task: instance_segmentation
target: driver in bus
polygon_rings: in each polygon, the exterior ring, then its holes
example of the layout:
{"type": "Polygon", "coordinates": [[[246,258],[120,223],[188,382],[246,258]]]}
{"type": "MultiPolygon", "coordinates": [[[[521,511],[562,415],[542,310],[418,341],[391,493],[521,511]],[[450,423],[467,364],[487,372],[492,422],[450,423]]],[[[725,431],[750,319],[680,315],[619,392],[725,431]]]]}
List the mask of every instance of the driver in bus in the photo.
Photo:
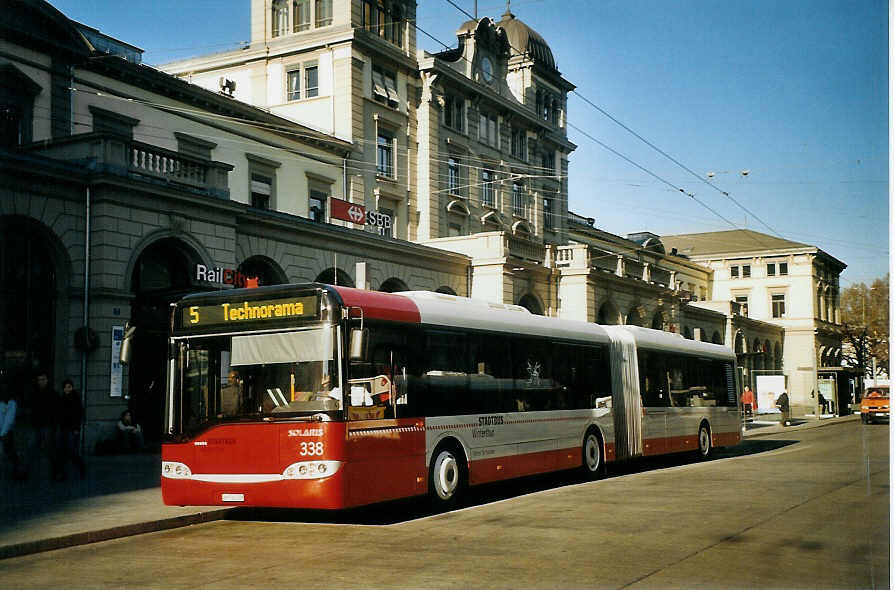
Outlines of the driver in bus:
{"type": "Polygon", "coordinates": [[[341,387],[337,386],[331,388],[331,380],[330,375],[326,374],[322,376],[320,394],[318,395],[327,396],[341,403],[342,397],[341,387]]]}
{"type": "Polygon", "coordinates": [[[220,401],[220,416],[235,416],[239,411],[242,385],[239,373],[237,370],[231,368],[228,373],[227,384],[221,388],[220,401]]]}

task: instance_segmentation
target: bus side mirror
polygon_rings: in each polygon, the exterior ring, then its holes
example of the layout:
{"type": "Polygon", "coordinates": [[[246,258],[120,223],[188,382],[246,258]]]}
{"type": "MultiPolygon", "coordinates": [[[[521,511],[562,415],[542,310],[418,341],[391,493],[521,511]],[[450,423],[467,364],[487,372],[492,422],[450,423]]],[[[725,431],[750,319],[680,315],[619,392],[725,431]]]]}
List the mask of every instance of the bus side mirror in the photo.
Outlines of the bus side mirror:
{"type": "Polygon", "coordinates": [[[367,356],[368,332],[368,328],[353,328],[351,331],[350,340],[349,359],[352,361],[362,361],[366,360],[367,356]]]}
{"type": "Polygon", "coordinates": [[[121,365],[127,365],[130,361],[132,353],[132,349],[131,346],[136,327],[128,325],[126,325],[121,345],[119,357],[119,361],[121,365]]]}

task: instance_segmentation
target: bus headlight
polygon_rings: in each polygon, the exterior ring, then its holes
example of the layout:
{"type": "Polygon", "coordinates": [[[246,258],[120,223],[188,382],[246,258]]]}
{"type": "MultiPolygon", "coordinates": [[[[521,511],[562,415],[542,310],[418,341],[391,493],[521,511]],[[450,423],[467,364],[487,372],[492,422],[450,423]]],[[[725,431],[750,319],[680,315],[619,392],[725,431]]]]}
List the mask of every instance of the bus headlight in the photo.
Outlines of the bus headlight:
{"type": "Polygon", "coordinates": [[[283,479],[316,479],[331,476],[340,469],[341,461],[309,461],[307,462],[300,462],[289,465],[283,472],[283,479]]]}
{"type": "Polygon", "coordinates": [[[165,477],[173,479],[186,479],[191,477],[192,475],[191,471],[188,466],[182,463],[178,462],[163,461],[162,464],[161,473],[162,477],[165,477]]]}

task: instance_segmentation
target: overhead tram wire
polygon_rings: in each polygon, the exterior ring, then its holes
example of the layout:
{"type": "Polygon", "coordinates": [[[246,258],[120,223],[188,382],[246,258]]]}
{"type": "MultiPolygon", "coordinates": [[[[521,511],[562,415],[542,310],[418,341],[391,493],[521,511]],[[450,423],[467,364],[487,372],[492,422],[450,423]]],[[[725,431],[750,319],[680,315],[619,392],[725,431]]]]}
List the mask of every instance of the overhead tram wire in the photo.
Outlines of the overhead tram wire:
{"type": "Polygon", "coordinates": [[[760,223],[778,237],[782,238],[781,234],[757,215],[732,196],[728,191],[725,191],[707,180],[666,152],[626,125],[615,117],[583,95],[576,90],[570,91],[576,96],[605,116],[629,133],[690,174],[699,180],[725,196],[742,210],[760,223]]]}
{"type": "MultiPolygon", "coordinates": [[[[764,225],[778,237],[782,237],[778,232],[759,217],[747,209],[727,192],[707,181],[699,175],[647,140],[578,92],[574,89],[572,93],[580,98],[652,148],[700,180],[724,195],[747,213],[764,225]]],[[[613,153],[659,180],[682,192],[725,221],[735,228],[740,229],[736,224],[726,218],[694,196],[694,194],[672,184],[636,163],[629,158],[621,154],[582,130],[578,127],[566,122],[566,124],[613,153]]],[[[413,25],[416,29],[446,48],[450,50],[450,47],[415,25],[413,25]]],[[[444,0],[470,18],[476,18],[450,0],[444,0]]],[[[527,53],[509,44],[510,48],[520,55],[527,53]]],[[[756,236],[752,236],[756,240],[756,236]]]]}
{"type": "Polygon", "coordinates": [[[689,192],[682,188],[677,186],[614,149],[573,124],[567,123],[568,126],[573,128],[586,137],[617,156],[675,190],[689,197],[706,209],[733,227],[739,229],[736,224],[696,197],[693,193],[689,192]]]}

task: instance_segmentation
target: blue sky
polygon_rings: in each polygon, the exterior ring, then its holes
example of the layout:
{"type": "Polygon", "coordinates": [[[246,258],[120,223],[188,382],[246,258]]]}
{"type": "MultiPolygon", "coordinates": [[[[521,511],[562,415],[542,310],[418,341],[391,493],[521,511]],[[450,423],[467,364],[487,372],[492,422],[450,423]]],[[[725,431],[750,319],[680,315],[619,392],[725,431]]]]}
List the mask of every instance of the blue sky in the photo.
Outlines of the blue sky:
{"type": "MultiPolygon", "coordinates": [[[[888,10],[884,0],[750,0],[741,3],[724,0],[515,0],[511,11],[543,36],[550,45],[563,76],[577,86],[577,92],[695,173],[698,178],[658,153],[576,95],[569,98],[570,139],[579,146],[570,158],[570,209],[595,219],[598,227],[621,235],[642,230],[667,234],[747,228],[815,245],[847,264],[842,287],[884,275],[889,268],[888,105],[888,10]],[[663,181],[611,153],[583,133],[613,148],[663,181]],[[714,184],[731,198],[701,181],[711,171],[714,184]]],[[[122,3],[109,0],[56,0],[51,3],[68,16],[145,50],[148,64],[230,49],[249,38],[249,0],[205,0],[122,3]]],[[[453,47],[456,43],[455,31],[467,17],[445,0],[420,0],[417,27],[453,47]]],[[[478,16],[501,17],[506,2],[478,0],[478,16]]],[[[420,47],[435,52],[443,47],[419,32],[417,42],[420,47]]],[[[453,0],[470,13],[475,10],[473,0],[453,0]]]]}

